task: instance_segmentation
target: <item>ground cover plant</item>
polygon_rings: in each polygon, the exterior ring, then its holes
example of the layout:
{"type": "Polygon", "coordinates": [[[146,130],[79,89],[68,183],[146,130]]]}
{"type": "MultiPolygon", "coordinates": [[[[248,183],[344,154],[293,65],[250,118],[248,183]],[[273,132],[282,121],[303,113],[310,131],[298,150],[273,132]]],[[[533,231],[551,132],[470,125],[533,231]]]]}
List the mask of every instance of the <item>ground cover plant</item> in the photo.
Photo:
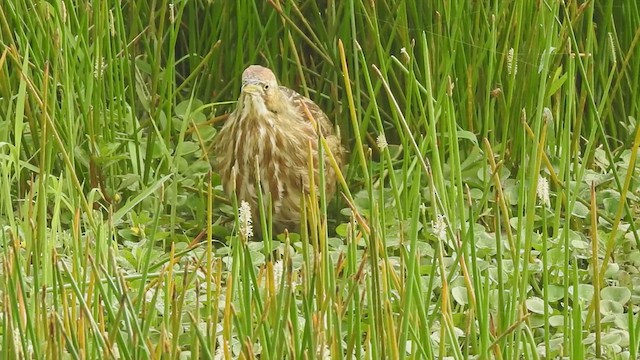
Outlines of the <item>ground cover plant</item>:
{"type": "Polygon", "coordinates": [[[636,164],[639,144],[640,11],[636,1],[406,1],[398,0],[140,1],[4,0],[0,8],[0,353],[5,358],[176,358],[229,358],[594,359],[637,359],[640,334],[640,231],[640,165],[636,164]],[[335,197],[327,198],[321,186],[305,199],[304,226],[297,234],[272,232],[269,206],[261,208],[262,216],[250,218],[246,206],[225,195],[212,165],[216,135],[239,95],[241,71],[250,63],[271,67],[282,84],[314,99],[335,123],[349,152],[335,197]]]}

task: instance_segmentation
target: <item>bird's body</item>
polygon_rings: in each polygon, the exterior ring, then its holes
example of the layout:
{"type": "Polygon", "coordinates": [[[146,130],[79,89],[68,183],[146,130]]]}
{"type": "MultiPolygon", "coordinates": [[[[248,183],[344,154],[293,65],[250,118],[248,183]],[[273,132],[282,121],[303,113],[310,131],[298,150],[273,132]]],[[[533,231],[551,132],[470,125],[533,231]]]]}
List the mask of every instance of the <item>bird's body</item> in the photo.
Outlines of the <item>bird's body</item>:
{"type": "MultiPolygon", "coordinates": [[[[272,220],[277,230],[295,229],[300,225],[301,197],[309,191],[309,172],[308,157],[310,148],[313,162],[315,184],[319,184],[318,155],[318,135],[313,121],[308,118],[305,106],[315,120],[337,162],[341,165],[344,150],[338,136],[334,134],[332,124],[318,106],[309,99],[288,88],[279,85],[272,71],[258,65],[251,65],[242,74],[242,91],[236,107],[217,136],[215,148],[218,170],[225,190],[231,194],[235,191],[238,201],[247,201],[255,214],[258,207],[258,195],[255,186],[259,178],[261,187],[266,199],[271,198],[273,214],[272,220]]],[[[325,153],[324,160],[324,175],[327,196],[331,196],[336,190],[336,174],[325,153]]]]}

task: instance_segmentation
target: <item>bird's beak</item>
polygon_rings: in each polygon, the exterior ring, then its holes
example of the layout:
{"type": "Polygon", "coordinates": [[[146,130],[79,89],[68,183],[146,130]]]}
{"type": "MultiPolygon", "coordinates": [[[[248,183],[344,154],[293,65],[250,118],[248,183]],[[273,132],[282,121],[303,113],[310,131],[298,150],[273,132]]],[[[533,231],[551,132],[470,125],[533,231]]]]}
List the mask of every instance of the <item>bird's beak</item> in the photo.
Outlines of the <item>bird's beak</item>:
{"type": "Polygon", "coordinates": [[[261,90],[261,88],[258,84],[248,83],[242,86],[242,92],[249,94],[259,94],[261,90]]]}

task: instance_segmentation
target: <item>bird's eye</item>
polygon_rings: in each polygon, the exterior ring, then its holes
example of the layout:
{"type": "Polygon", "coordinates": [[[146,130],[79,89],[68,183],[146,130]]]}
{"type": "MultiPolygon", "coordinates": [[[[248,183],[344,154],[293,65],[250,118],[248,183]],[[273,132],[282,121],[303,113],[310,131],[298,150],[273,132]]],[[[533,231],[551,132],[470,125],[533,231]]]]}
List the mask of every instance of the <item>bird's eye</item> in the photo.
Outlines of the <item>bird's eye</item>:
{"type": "Polygon", "coordinates": [[[268,90],[270,88],[269,84],[264,84],[263,86],[263,90],[268,90]]]}

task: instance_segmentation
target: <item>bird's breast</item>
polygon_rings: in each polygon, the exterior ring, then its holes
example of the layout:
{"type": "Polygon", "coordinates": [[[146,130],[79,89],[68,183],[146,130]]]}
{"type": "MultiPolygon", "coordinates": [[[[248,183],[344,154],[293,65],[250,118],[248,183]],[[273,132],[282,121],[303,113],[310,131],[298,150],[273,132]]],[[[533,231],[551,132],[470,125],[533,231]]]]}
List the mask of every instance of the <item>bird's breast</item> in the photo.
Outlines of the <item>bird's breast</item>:
{"type": "Polygon", "coordinates": [[[264,193],[269,193],[275,206],[284,195],[286,186],[283,176],[287,172],[283,169],[286,165],[283,155],[285,144],[283,140],[285,136],[276,124],[277,120],[273,115],[262,117],[256,117],[254,113],[252,117],[242,118],[237,129],[235,150],[237,171],[239,176],[237,188],[250,197],[256,199],[255,185],[259,182],[264,193]]]}

